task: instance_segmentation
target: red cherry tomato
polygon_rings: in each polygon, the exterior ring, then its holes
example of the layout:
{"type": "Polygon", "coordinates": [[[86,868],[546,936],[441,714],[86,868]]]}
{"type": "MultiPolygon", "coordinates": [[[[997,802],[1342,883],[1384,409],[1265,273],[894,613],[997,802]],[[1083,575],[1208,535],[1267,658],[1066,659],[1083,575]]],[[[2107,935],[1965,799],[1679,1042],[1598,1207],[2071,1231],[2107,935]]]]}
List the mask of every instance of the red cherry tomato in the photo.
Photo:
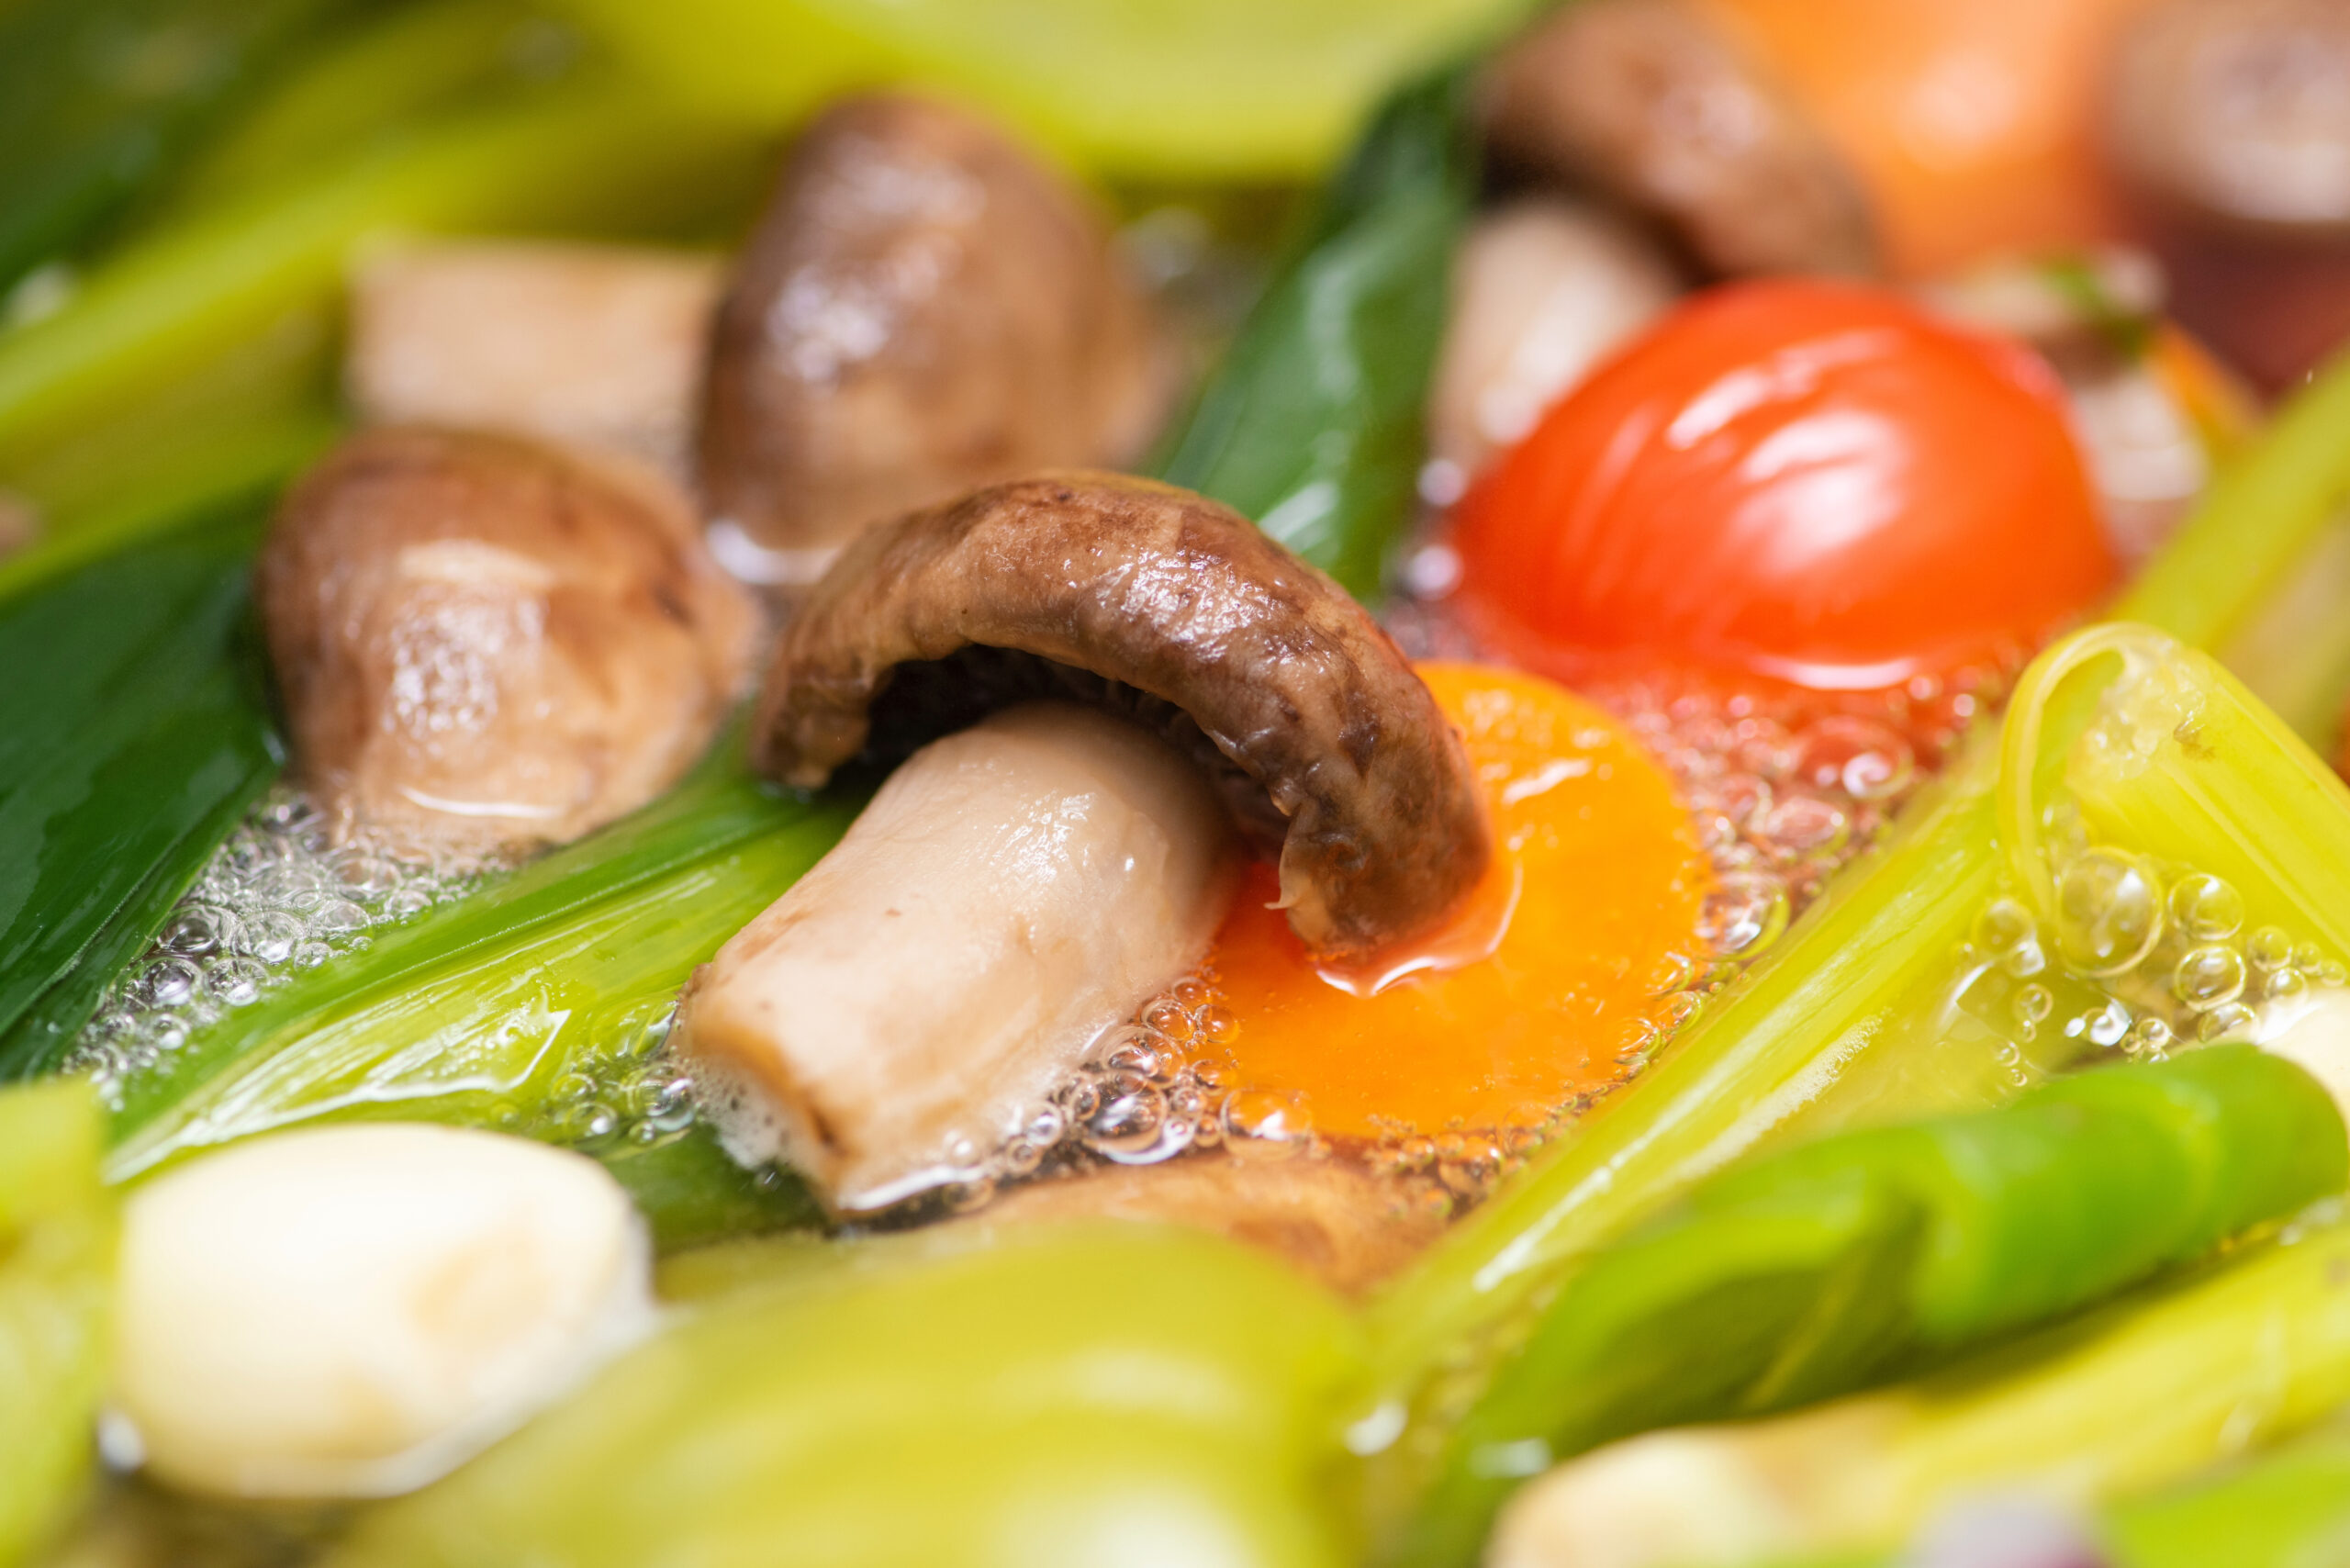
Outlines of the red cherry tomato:
{"type": "Polygon", "coordinates": [[[1770,677],[1821,689],[1869,689],[1999,656],[2089,609],[2117,575],[2052,370],[2022,347],[1944,323],[1892,292],[1817,280],[1735,285],[1695,297],[1553,407],[1529,436],[1473,485],[1455,516],[1469,610],[1535,663],[1575,674],[1595,655],[1620,655],[1770,677]]]}

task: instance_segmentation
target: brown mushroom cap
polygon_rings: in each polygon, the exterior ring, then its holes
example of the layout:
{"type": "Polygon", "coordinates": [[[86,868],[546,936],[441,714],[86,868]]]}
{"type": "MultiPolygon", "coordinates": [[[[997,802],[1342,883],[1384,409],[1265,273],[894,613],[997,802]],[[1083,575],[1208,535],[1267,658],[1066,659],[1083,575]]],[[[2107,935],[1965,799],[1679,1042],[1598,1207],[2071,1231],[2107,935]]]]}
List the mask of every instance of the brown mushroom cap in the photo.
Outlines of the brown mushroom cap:
{"type": "Polygon", "coordinates": [[[256,566],[256,594],[304,778],[333,816],[469,854],[570,840],[653,799],[700,756],[731,706],[750,658],[757,617],[746,596],[709,558],[683,496],[653,474],[601,464],[524,438],[413,427],[380,427],[347,440],[289,491],[256,566]]]}
{"type": "Polygon", "coordinates": [[[2115,55],[2108,107],[2108,140],[2121,170],[2133,185],[2175,218],[2203,228],[2332,239],[2350,235],[2350,8],[2336,0],[2171,0],[2133,18],[2115,55]]]}
{"type": "Polygon", "coordinates": [[[1596,189],[1662,221],[1702,263],[1722,274],[1787,272],[1873,275],[1881,269],[1870,208],[1860,180],[1825,137],[1761,67],[1688,0],[1581,0],[1559,8],[1494,58],[1483,84],[1486,137],[1498,155],[1543,174],[1596,189]]]}
{"type": "Polygon", "coordinates": [[[855,757],[887,763],[990,704],[1053,689],[1106,698],[1204,739],[1281,821],[1281,886],[1291,925],[1313,950],[1336,958],[1357,958],[1433,927],[1484,871],[1491,846],[1462,742],[1392,641],[1344,591],[1226,508],[1180,488],[1118,476],[1069,472],[992,487],[868,532],[838,560],[785,633],[766,681],[753,731],[761,768],[790,784],[814,788],[855,757]]]}
{"type": "Polygon", "coordinates": [[[1106,223],[1080,194],[998,129],[958,110],[907,96],[849,98],[823,113],[800,138],[744,252],[717,319],[703,395],[699,465],[708,509],[771,550],[829,551],[866,526],[979,485],[1056,465],[1123,463],[1151,439],[1172,384],[1144,297],[1115,251],[1106,223]]]}

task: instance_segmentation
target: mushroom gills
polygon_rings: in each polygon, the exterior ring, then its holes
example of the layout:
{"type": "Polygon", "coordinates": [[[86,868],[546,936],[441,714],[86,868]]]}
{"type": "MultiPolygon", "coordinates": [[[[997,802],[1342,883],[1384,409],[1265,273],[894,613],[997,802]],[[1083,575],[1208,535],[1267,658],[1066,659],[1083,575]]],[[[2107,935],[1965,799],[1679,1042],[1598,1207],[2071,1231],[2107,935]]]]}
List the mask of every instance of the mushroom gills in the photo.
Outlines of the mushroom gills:
{"type": "Polygon", "coordinates": [[[648,1329],[653,1322],[648,1241],[624,1191],[591,1159],[515,1137],[422,1125],[371,1124],[299,1130],[241,1144],[162,1175],[133,1193],[124,1211],[115,1318],[115,1385],[108,1449],[178,1489],[241,1498],[309,1499],[382,1496],[414,1489],[457,1466],[648,1329]]]}
{"type": "Polygon", "coordinates": [[[870,1213],[973,1173],[1080,1067],[1096,1038],[1199,961],[1223,915],[1232,890],[1232,834],[1211,783],[1158,739],[1130,723],[1069,704],[1036,703],[1006,710],[923,748],[895,771],[834,850],[699,970],[681,1002],[677,1036],[738,1158],[750,1164],[780,1156],[810,1178],[839,1214],[870,1213]]]}

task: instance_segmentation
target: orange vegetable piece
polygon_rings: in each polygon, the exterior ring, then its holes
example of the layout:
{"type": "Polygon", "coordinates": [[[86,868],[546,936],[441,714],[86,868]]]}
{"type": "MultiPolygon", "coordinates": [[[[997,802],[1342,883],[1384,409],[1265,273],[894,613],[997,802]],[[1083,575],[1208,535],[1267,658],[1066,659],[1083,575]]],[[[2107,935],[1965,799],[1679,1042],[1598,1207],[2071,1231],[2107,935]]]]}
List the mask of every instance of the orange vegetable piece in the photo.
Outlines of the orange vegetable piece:
{"type": "Polygon", "coordinates": [[[2096,129],[2103,71],[2122,21],[2147,0],[1703,0],[1711,11],[1755,46],[1862,174],[1875,204],[1889,259],[1897,274],[1915,276],[1944,271],[1990,253],[2078,245],[2114,237],[2121,230],[2116,194],[2102,171],[2096,129]]]}
{"type": "Polygon", "coordinates": [[[1451,964],[1406,975],[1367,995],[1372,977],[1324,974],[1269,903],[1278,893],[1270,868],[1258,868],[1219,935],[1213,958],[1225,1002],[1237,1020],[1227,1076],[1236,1091],[1298,1096],[1317,1132],[1345,1137],[1540,1126],[1577,1093],[1601,1089],[1628,1075],[1618,1056],[1655,1037],[1660,986],[1685,974],[1710,870],[1668,777],[1625,729],[1603,711],[1539,677],[1492,667],[1432,662],[1419,668],[1448,716],[1461,729],[1495,824],[1495,865],[1449,932],[1393,962],[1451,964]]]}

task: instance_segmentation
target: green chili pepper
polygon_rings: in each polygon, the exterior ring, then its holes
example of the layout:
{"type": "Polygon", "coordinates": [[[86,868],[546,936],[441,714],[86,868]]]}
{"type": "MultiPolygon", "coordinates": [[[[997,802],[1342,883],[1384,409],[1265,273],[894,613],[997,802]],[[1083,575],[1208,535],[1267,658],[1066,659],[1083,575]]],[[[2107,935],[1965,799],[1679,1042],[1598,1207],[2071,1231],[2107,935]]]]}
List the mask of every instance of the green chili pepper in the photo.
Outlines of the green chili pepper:
{"type": "Polygon", "coordinates": [[[1161,476],[1227,503],[1366,601],[1381,595],[1388,555],[1413,514],[1424,443],[1425,400],[1448,313],[1451,255],[1471,213],[1477,175],[1468,110],[1468,73],[1454,69],[1393,97],[1323,195],[1313,220],[1227,352],[1158,466],[1161,476]]]}
{"type": "Polygon", "coordinates": [[[0,603],[0,665],[10,676],[0,694],[0,1079],[20,1079],[50,1070],[61,1059],[117,969],[138,951],[280,765],[256,648],[248,635],[246,564],[260,508],[248,498],[218,518],[198,518],[164,543],[84,567],[39,591],[0,603]]]}
{"type": "MultiPolygon", "coordinates": [[[[1538,1484],[1504,1531],[1546,1518],[1587,1537],[1573,1545],[1598,1553],[1669,1517],[1741,1520],[1736,1539],[1607,1555],[1610,1562],[1679,1567],[1885,1551],[1960,1500],[2020,1490],[2065,1506],[2090,1507],[2173,1485],[2221,1462],[2309,1430],[2350,1402],[2350,1231],[2337,1213],[2243,1252],[2167,1288],[2128,1298],[1910,1384],[1767,1421],[1650,1434],[1578,1459],[1538,1484]]],[[[2230,1551],[2196,1562],[2243,1562],[2230,1551]]]]}
{"type": "Polygon", "coordinates": [[[151,188],[206,126],[301,39],[350,5],[348,0],[27,0],[0,13],[0,296],[37,266],[72,254],[129,201],[151,188]]]}
{"type": "Polygon", "coordinates": [[[78,1082],[0,1090],[0,1562],[17,1563],[54,1529],[91,1466],[91,1428],[103,1386],[102,1342],[106,1294],[112,1267],[112,1219],[97,1170],[101,1123],[94,1096],[78,1082]]]}
{"type": "Polygon", "coordinates": [[[578,1568],[663,1562],[730,1564],[989,1564],[1036,1568],[1150,1561],[1301,1567],[1345,1562],[1343,1534],[1322,1499],[1335,1391],[1356,1366],[1354,1326],[1337,1304],[1285,1269],[1224,1241],[1155,1226],[1100,1224],[789,1248],[765,1271],[730,1260],[731,1284],[699,1294],[678,1325],[609,1370],[582,1394],[446,1481],[366,1516],[331,1562],[343,1568],[562,1562],[578,1568]]]}
{"type": "Polygon", "coordinates": [[[1603,1440],[1655,1427],[1757,1413],[1863,1386],[1903,1363],[2059,1315],[2203,1252],[2234,1233],[2288,1214],[2350,1182],[2350,1141],[2329,1095],[2302,1070],[2248,1047],[2220,1047],[2165,1064],[2110,1068],[2048,1084],[2000,1110],[1833,1137],[1728,1171],[1574,1273],[1452,1437],[1443,1475],[1398,1555],[1415,1565],[1473,1562],[1494,1511],[1520,1478],[1603,1440]]]}

